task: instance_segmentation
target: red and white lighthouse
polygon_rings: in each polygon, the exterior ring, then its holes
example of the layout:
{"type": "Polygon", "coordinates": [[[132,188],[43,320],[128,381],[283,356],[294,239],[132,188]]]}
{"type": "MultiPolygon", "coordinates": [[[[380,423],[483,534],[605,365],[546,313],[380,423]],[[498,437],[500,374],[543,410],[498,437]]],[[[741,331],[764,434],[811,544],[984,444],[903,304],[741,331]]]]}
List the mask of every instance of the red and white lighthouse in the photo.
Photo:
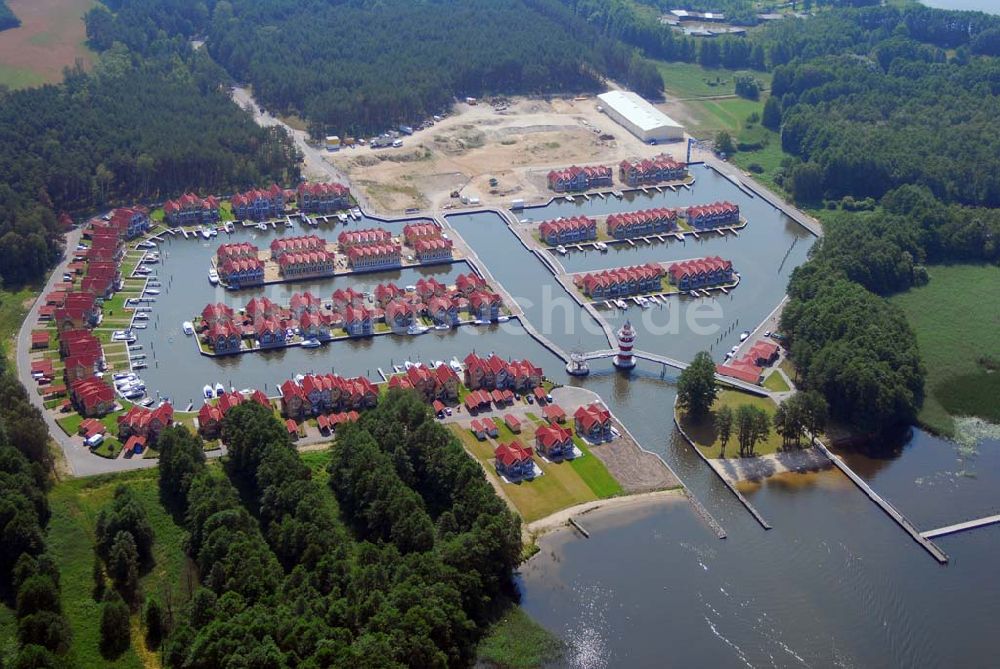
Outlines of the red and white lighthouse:
{"type": "Polygon", "coordinates": [[[635,360],[632,353],[636,334],[628,319],[617,334],[619,347],[619,351],[613,360],[613,364],[620,369],[631,369],[635,367],[635,360]]]}

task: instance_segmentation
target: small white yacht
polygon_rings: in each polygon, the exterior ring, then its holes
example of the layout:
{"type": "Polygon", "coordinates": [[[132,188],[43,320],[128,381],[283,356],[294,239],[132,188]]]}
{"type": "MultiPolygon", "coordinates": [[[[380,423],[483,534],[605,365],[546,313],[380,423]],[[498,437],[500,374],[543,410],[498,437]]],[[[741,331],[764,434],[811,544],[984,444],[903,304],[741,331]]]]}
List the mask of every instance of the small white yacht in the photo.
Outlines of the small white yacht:
{"type": "Polygon", "coordinates": [[[302,342],[301,347],[304,348],[316,348],[322,345],[316,338],[311,338],[302,342]]]}
{"type": "Polygon", "coordinates": [[[219,276],[217,270],[213,267],[208,270],[208,276],[210,284],[214,285],[218,284],[219,280],[219,276]]]}
{"type": "Polygon", "coordinates": [[[214,391],[211,385],[205,385],[203,388],[203,394],[206,399],[212,399],[214,396],[214,391]]]}
{"type": "Polygon", "coordinates": [[[193,323],[189,321],[182,322],[182,330],[185,335],[194,335],[194,328],[193,323]]]}

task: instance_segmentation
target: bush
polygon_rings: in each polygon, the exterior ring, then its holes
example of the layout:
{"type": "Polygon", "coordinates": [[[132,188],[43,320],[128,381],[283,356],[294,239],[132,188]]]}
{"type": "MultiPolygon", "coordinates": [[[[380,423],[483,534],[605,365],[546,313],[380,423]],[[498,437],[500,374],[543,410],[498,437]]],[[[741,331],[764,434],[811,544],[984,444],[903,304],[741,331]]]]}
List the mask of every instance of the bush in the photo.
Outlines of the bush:
{"type": "Polygon", "coordinates": [[[762,174],[765,170],[763,166],[755,162],[748,165],[748,170],[753,173],[758,174],[762,174]]]}

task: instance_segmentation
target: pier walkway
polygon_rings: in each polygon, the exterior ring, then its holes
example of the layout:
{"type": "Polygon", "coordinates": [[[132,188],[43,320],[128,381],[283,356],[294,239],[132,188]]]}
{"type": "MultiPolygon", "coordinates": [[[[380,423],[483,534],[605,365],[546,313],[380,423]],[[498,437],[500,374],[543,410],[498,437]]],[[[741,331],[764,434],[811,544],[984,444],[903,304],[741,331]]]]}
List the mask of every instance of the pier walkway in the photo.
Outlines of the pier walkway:
{"type": "MultiPolygon", "coordinates": [[[[680,370],[686,369],[690,364],[669,357],[640,350],[635,350],[631,352],[634,358],[656,363],[680,370]]],[[[752,384],[724,375],[716,374],[716,378],[719,382],[759,396],[770,396],[769,392],[760,386],[752,384]]],[[[593,360],[611,358],[618,354],[618,349],[603,349],[582,354],[582,359],[586,361],[593,360]]]]}
{"type": "Polygon", "coordinates": [[[811,440],[830,460],[842,472],[894,521],[941,564],[946,564],[949,559],[947,555],[927,537],[916,529],[914,525],[893,506],[876,492],[838,456],[831,452],[821,440],[813,438],[809,435],[811,440]]]}
{"type": "Polygon", "coordinates": [[[921,536],[925,539],[931,539],[981,527],[1000,523],[1000,514],[998,514],[959,523],[923,532],[921,532],[921,536]]]}

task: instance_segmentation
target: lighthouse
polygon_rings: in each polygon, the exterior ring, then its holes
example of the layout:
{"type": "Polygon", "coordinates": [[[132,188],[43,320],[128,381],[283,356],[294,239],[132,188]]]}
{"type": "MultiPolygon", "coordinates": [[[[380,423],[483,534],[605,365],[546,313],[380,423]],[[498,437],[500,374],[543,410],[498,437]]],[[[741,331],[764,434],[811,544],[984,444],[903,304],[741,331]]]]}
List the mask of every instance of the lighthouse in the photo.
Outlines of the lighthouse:
{"type": "Polygon", "coordinates": [[[635,367],[635,360],[632,353],[636,334],[630,322],[627,320],[617,334],[619,347],[619,351],[613,360],[613,364],[619,369],[631,369],[635,367]]]}

